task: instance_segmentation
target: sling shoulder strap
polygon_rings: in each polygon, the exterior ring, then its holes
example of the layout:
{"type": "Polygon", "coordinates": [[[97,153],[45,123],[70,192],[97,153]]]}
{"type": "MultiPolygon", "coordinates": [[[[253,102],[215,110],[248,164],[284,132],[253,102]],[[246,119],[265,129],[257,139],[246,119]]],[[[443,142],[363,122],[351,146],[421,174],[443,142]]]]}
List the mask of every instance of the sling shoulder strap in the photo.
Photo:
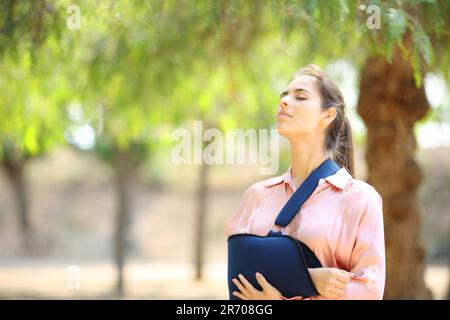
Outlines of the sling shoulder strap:
{"type": "MultiPolygon", "coordinates": [[[[297,189],[290,198],[281,210],[276,219],[274,224],[284,228],[287,226],[295,216],[305,201],[309,198],[316,188],[320,179],[330,176],[337,172],[340,168],[331,158],[327,158],[322,164],[313,171],[310,174],[305,180],[297,189]]],[[[268,235],[278,233],[271,230],[268,235]]]]}

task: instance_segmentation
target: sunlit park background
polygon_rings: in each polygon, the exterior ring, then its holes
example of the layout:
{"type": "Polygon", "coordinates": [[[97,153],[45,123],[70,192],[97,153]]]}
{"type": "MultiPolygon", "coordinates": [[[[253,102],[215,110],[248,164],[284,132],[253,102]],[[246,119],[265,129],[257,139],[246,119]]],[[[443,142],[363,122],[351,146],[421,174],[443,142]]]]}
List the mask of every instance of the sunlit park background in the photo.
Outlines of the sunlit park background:
{"type": "MultiPolygon", "coordinates": [[[[354,135],[357,178],[369,181],[383,197],[387,263],[386,299],[448,299],[450,278],[450,2],[446,0],[329,0],[252,0],[150,1],[77,0],[1,0],[0,11],[0,298],[129,299],[227,299],[225,221],[236,209],[246,187],[269,176],[261,175],[261,163],[228,164],[174,163],[172,155],[175,130],[185,129],[193,133],[194,121],[201,121],[203,128],[214,128],[223,133],[237,129],[274,129],[278,97],[297,68],[312,62],[324,68],[343,90],[354,135]]],[[[280,138],[280,164],[276,174],[282,174],[289,166],[288,142],[280,138]]],[[[227,142],[224,153],[233,153],[227,142]]]]}

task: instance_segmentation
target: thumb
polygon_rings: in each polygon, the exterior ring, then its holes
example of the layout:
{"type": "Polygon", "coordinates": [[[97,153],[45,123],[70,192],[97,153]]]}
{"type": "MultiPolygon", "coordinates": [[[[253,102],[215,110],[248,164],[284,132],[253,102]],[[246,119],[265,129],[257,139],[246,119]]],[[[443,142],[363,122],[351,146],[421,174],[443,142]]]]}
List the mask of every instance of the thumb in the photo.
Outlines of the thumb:
{"type": "Polygon", "coordinates": [[[344,270],[343,270],[347,275],[351,277],[355,277],[357,275],[353,272],[351,272],[344,270]]]}

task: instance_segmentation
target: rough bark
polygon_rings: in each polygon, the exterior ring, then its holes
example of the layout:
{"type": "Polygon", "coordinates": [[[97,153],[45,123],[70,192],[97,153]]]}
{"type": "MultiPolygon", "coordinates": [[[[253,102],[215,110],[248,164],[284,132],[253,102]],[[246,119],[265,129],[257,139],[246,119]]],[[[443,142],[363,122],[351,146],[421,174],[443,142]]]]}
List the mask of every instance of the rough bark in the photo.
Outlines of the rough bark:
{"type": "Polygon", "coordinates": [[[362,71],[360,86],[360,94],[357,109],[367,127],[367,142],[366,159],[368,167],[368,182],[376,188],[383,198],[387,272],[384,299],[425,299],[432,297],[424,282],[425,253],[421,238],[421,209],[418,198],[418,189],[422,179],[422,173],[415,159],[416,142],[413,130],[415,122],[424,117],[429,108],[423,85],[419,89],[415,84],[412,67],[397,51],[390,64],[385,58],[379,57],[369,58],[362,71]]]}

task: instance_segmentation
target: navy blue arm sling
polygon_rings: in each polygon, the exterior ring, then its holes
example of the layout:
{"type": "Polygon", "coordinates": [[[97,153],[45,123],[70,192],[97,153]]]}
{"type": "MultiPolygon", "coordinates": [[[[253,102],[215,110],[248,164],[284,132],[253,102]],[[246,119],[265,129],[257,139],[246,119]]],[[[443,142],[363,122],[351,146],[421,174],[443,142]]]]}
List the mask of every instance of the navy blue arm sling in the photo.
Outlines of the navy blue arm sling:
{"type": "Polygon", "coordinates": [[[239,290],[232,281],[233,278],[239,279],[237,274],[241,274],[258,290],[263,290],[256,280],[255,273],[260,272],[270,284],[280,291],[284,297],[300,296],[307,297],[319,295],[309,274],[308,268],[318,268],[322,266],[312,250],[304,243],[290,236],[282,234],[283,229],[291,222],[305,201],[309,198],[316,188],[320,179],[330,176],[337,172],[340,168],[331,158],[327,158],[321,165],[314,170],[296,190],[281,210],[274,223],[281,227],[281,231],[270,230],[267,236],[240,233],[229,236],[227,240],[228,246],[228,287],[230,300],[240,300],[231,293],[239,290]]]}

